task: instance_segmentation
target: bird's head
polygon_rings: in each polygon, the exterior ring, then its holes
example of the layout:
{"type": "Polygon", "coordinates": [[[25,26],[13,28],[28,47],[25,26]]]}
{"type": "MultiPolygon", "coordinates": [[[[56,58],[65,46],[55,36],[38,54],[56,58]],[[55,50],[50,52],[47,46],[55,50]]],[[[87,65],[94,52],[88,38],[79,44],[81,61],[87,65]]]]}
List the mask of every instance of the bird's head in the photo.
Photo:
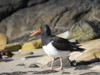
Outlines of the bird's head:
{"type": "Polygon", "coordinates": [[[48,25],[46,24],[42,24],[40,27],[40,29],[29,36],[34,36],[36,34],[41,32],[41,34],[46,33],[44,34],[50,35],[51,33],[51,31],[48,25]]]}

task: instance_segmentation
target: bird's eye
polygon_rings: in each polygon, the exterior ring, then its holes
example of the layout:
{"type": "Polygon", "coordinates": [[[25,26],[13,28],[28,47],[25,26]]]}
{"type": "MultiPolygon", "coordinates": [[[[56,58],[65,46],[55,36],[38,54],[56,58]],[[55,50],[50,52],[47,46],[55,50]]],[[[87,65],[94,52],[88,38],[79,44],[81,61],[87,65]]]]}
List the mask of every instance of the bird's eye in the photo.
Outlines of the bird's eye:
{"type": "Polygon", "coordinates": [[[43,26],[40,27],[43,28],[43,26]]]}

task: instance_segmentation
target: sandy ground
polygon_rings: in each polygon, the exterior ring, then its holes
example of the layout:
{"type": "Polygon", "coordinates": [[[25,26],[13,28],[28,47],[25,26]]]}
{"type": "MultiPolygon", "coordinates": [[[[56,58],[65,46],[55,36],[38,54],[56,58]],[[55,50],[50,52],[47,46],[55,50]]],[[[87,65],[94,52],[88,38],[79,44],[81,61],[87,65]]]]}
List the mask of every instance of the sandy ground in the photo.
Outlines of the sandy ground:
{"type": "MultiPolygon", "coordinates": [[[[48,75],[67,75],[65,74],[70,75],[93,75],[94,74],[82,74],[83,73],[89,73],[87,72],[91,73],[99,73],[99,74],[97,74],[97,75],[99,75],[100,75],[100,74],[99,72],[100,72],[100,71],[97,72],[93,70],[89,69],[77,70],[75,70],[75,67],[65,68],[63,70],[57,71],[50,71],[49,72],[48,67],[42,68],[44,67],[40,67],[34,68],[36,67],[30,68],[29,66],[39,60],[43,57],[46,56],[46,55],[42,49],[37,49],[39,50],[29,50],[35,53],[34,54],[28,55],[19,56],[17,54],[20,52],[16,52],[14,53],[18,56],[15,56],[12,58],[6,58],[2,61],[7,61],[5,62],[1,62],[0,65],[0,75],[39,75],[37,74],[41,75],[45,75],[43,74],[48,75]]],[[[96,75],[96,74],[95,74],[94,75],[95,75],[96,75]]]]}

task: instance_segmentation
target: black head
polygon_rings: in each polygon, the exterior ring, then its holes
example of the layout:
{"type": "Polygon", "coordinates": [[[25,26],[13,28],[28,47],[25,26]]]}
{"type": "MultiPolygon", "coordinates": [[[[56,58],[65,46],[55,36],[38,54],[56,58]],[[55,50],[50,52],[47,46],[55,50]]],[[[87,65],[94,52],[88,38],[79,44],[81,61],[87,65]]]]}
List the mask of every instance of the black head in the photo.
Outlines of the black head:
{"type": "Polygon", "coordinates": [[[41,34],[46,33],[44,34],[50,35],[51,33],[50,27],[46,24],[42,24],[40,28],[41,30],[41,34]]]}
{"type": "Polygon", "coordinates": [[[32,36],[40,32],[42,33],[40,34],[50,35],[51,33],[51,31],[48,25],[46,24],[42,24],[39,30],[30,35],[31,36],[32,36]]]}

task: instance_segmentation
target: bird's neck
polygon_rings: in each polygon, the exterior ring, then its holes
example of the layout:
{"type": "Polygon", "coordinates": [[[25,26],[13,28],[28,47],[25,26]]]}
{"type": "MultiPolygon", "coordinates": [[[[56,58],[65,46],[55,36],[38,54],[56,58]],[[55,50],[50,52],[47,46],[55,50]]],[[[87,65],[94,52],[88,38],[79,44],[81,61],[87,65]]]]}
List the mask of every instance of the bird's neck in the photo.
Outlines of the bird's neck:
{"type": "Polygon", "coordinates": [[[42,34],[41,35],[41,40],[43,45],[47,45],[50,41],[49,36],[50,38],[50,33],[49,35],[45,33],[44,33],[42,34]]]}

